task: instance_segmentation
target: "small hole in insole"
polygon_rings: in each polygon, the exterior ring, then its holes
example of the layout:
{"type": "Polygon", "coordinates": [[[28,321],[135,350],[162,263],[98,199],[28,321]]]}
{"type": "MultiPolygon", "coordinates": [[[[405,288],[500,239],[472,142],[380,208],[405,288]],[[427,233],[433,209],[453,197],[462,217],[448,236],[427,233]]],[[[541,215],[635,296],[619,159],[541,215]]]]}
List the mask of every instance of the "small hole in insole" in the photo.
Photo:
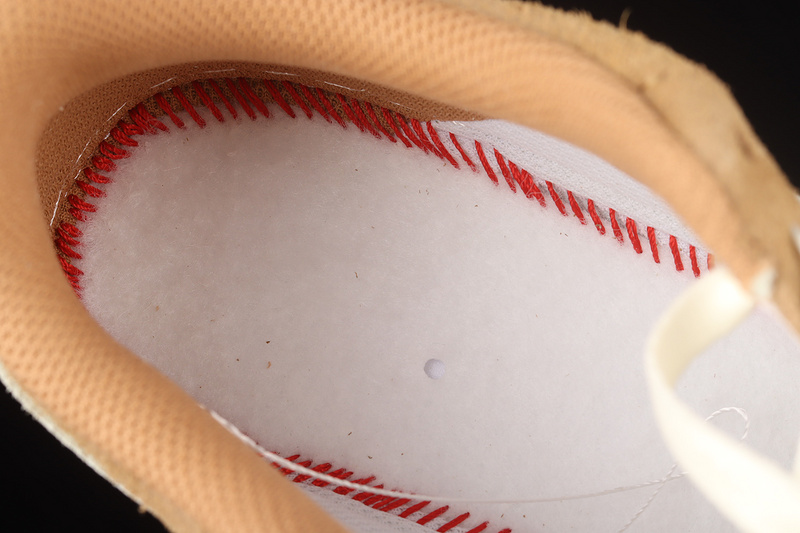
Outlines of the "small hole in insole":
{"type": "Polygon", "coordinates": [[[437,359],[430,359],[425,363],[424,370],[427,376],[432,379],[439,379],[443,377],[445,373],[445,364],[441,360],[437,359]]]}

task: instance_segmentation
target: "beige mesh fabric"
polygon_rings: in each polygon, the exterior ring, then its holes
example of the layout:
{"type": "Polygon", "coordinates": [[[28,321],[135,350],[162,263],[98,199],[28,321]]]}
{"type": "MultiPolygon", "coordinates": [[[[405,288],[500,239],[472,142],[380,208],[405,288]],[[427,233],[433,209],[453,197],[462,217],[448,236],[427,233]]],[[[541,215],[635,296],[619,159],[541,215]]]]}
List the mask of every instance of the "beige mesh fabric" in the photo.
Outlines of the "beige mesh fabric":
{"type": "Polygon", "coordinates": [[[39,193],[51,193],[44,205],[52,205],[54,189],[37,185],[36,170],[68,173],[69,156],[77,158],[88,140],[96,142],[113,124],[105,122],[108,112],[137,102],[87,99],[89,121],[62,129],[40,142],[57,115],[70,111],[70,100],[104,85],[138,72],[215,61],[287,65],[351,78],[474,114],[506,119],[550,133],[598,153],[664,196],[740,279],[747,282],[767,263],[779,268],[777,303],[795,327],[800,326],[800,274],[789,231],[800,219],[790,188],[773,160],[754,135],[726,89],[707,72],[638,36],[548,9],[493,2],[438,2],[431,0],[351,0],[343,3],[314,0],[264,0],[107,2],[10,0],[0,3],[0,211],[0,377],[24,405],[64,441],[176,531],[335,531],[340,528],[226,431],[182,391],[105,335],[75,299],[56,262],[39,193]],[[61,142],[63,149],[55,167],[44,161],[49,146],[61,142]]]}

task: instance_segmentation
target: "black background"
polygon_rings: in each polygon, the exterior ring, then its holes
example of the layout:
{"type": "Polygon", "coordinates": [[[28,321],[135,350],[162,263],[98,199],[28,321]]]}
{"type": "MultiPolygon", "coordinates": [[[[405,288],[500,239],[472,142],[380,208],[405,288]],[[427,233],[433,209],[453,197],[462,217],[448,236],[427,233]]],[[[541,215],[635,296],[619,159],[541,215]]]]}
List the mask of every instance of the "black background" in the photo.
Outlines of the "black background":
{"type": "MultiPolygon", "coordinates": [[[[628,28],[644,32],[653,39],[667,44],[680,53],[707,66],[729,85],[757,132],[783,169],[796,184],[800,175],[800,160],[796,146],[800,106],[796,98],[799,87],[795,72],[800,63],[797,47],[797,19],[790,14],[788,4],[764,2],[655,0],[619,1],[567,0],[547,3],[563,8],[588,10],[597,18],[618,24],[624,10],[629,9],[628,28]]],[[[0,393],[0,480],[5,494],[0,500],[0,531],[164,531],[163,527],[150,515],[137,513],[137,506],[95,474],[21,410],[6,391],[0,393]]]]}

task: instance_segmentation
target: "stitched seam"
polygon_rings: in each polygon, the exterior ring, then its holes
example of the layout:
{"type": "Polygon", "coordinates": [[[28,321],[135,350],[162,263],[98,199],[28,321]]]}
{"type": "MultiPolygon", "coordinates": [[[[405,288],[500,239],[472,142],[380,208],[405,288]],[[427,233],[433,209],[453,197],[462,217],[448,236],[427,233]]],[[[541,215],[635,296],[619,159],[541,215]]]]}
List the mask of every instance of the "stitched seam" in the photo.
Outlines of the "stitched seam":
{"type": "MultiPolygon", "coordinates": [[[[399,139],[408,148],[414,147],[433,154],[458,169],[460,159],[475,173],[484,172],[494,184],[499,185],[498,173],[503,176],[508,187],[515,193],[517,184],[526,197],[537,200],[542,207],[547,207],[548,202],[540,186],[546,189],[553,204],[561,215],[568,217],[572,215],[582,224],[587,224],[585,213],[588,213],[600,235],[606,234],[604,221],[610,223],[615,239],[624,246],[626,239],[614,208],[599,208],[591,198],[584,198],[547,180],[540,180],[508,159],[496,149],[491,148],[497,167],[493,166],[486,154],[486,148],[478,141],[467,142],[451,132],[439,132],[431,121],[424,124],[383,107],[377,113],[372,104],[329,92],[283,81],[263,80],[253,86],[254,80],[225,78],[196,81],[184,87],[176,86],[157,94],[129,111],[130,122],[121,119],[98,148],[98,152],[82,173],[67,196],[68,212],[73,220],[65,220],[54,230],[54,243],[67,278],[79,296],[82,272],[71,264],[72,259],[80,259],[80,236],[67,233],[78,222],[86,221],[87,214],[97,211],[92,199],[105,196],[101,186],[111,182],[110,177],[100,172],[111,173],[116,169],[115,160],[129,157],[129,150],[138,146],[137,136],[171,131],[157,116],[166,116],[178,129],[185,129],[185,124],[175,111],[182,109],[202,128],[207,123],[197,111],[196,106],[205,106],[220,123],[226,120],[217,104],[221,103],[234,120],[238,118],[235,102],[253,121],[258,117],[253,107],[267,119],[270,115],[265,102],[275,102],[289,117],[296,118],[292,103],[301,109],[310,120],[316,113],[330,123],[331,117],[345,129],[347,124],[342,114],[362,131],[394,143],[399,139]],[[480,166],[475,163],[463,146],[473,146],[480,166]]],[[[684,271],[684,258],[688,257],[693,275],[698,278],[702,273],[701,263],[707,271],[714,267],[713,255],[708,253],[702,263],[696,246],[680,242],[674,235],[667,235],[664,240],[671,253],[676,271],[684,271]]],[[[630,217],[624,217],[628,242],[637,254],[644,254],[641,238],[649,244],[649,255],[655,263],[661,263],[658,234],[664,234],[649,226],[640,234],[640,225],[630,217]]]]}
{"type": "MultiPolygon", "coordinates": [[[[297,107],[311,120],[315,114],[346,129],[348,122],[374,137],[396,143],[398,139],[408,148],[429,152],[457,169],[462,168],[459,160],[475,173],[484,174],[496,185],[501,186],[497,174],[502,175],[507,186],[516,194],[517,185],[527,198],[537,201],[542,208],[548,207],[545,189],[558,212],[565,217],[573,216],[583,225],[587,225],[587,213],[600,236],[606,235],[605,223],[611,224],[615,239],[624,246],[625,239],[614,209],[598,206],[591,198],[584,198],[547,180],[539,179],[507,158],[495,148],[438,128],[431,122],[423,123],[386,108],[348,98],[341,94],[283,81],[224,78],[220,80],[208,79],[170,88],[137,105],[129,111],[127,119],[120,120],[101,143],[89,166],[83,169],[67,196],[67,216],[54,230],[54,242],[64,274],[76,293],[80,298],[83,272],[71,262],[81,259],[80,249],[83,233],[76,224],[98,209],[93,200],[105,197],[104,186],[113,182],[110,176],[117,168],[115,161],[130,156],[130,150],[138,146],[137,137],[172,131],[162,119],[166,117],[179,129],[185,129],[184,121],[175,113],[183,109],[202,129],[207,122],[197,111],[197,106],[206,107],[218,122],[225,122],[224,108],[235,121],[239,116],[236,103],[252,121],[259,118],[253,107],[265,118],[271,117],[266,102],[276,103],[289,117],[297,118],[297,107]],[[487,151],[493,153],[495,164],[487,157],[487,151]]],[[[376,509],[446,532],[458,527],[470,518],[470,513],[451,512],[449,506],[430,506],[431,502],[388,497],[341,487],[330,487],[332,491],[376,509]]],[[[637,221],[623,216],[629,244],[637,254],[643,254],[641,239],[645,239],[654,262],[660,263],[659,233],[667,243],[677,272],[684,271],[683,258],[688,256],[694,276],[701,276],[701,261],[696,247],[648,226],[640,236],[637,221]]],[[[295,482],[325,487],[329,484],[282,468],[282,473],[295,482]]],[[[321,463],[311,468],[347,480],[354,473],[341,468],[334,470],[330,463],[321,463]]],[[[489,528],[489,522],[481,522],[466,533],[481,533],[489,528]]],[[[287,458],[308,468],[314,463],[310,460],[299,462],[299,455],[287,458]]],[[[713,254],[706,255],[705,268],[710,271],[714,264],[713,254]]],[[[375,476],[353,480],[362,484],[375,483],[375,476]]],[[[497,533],[511,533],[510,528],[497,533]]]]}
{"type": "MultiPolygon", "coordinates": [[[[448,532],[460,526],[472,516],[470,512],[460,512],[452,511],[449,505],[437,506],[428,501],[421,501],[374,494],[368,491],[363,491],[342,487],[335,487],[324,481],[311,479],[308,475],[299,474],[287,468],[282,468],[276,463],[272,463],[287,479],[295,483],[309,485],[321,488],[327,488],[333,492],[349,498],[373,509],[414,521],[419,524],[424,525],[438,532],[448,532]]],[[[329,461],[315,464],[313,460],[301,458],[299,453],[285,458],[296,464],[344,480],[349,480],[355,473],[344,468],[336,468],[329,461]]],[[[351,480],[357,483],[370,486],[377,489],[385,488],[383,483],[376,483],[376,476],[372,475],[351,480]]],[[[484,521],[469,529],[466,533],[479,533],[484,531],[490,526],[490,522],[484,521]]],[[[499,530],[498,533],[512,533],[510,528],[499,530]]]]}

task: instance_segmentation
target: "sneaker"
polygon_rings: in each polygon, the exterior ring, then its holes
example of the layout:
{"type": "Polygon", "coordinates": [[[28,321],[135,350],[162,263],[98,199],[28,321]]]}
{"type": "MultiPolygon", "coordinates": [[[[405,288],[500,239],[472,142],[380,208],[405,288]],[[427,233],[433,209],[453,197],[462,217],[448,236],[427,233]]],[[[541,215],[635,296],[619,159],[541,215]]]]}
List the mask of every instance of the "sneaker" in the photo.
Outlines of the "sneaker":
{"type": "Polygon", "coordinates": [[[705,70],[636,34],[534,4],[404,2],[326,7],[325,17],[310,17],[291,2],[251,8],[240,19],[264,22],[235,30],[209,16],[190,22],[204,27],[192,47],[163,46],[161,24],[190,24],[173,5],[163,5],[157,21],[124,5],[101,12],[67,11],[50,19],[46,35],[59,43],[75,42],[73,35],[115,35],[114,47],[81,38],[79,55],[99,65],[85,72],[55,58],[41,27],[12,12],[31,57],[5,43],[9,73],[18,57],[46,67],[48,85],[35,72],[0,86],[0,96],[42,104],[16,136],[2,141],[6,154],[4,176],[28,176],[8,182],[3,200],[17,215],[4,231],[1,378],[23,407],[84,461],[173,530],[388,531],[693,531],[758,530],[758,503],[750,493],[736,505],[713,486],[689,443],[713,426],[784,466],[795,458],[798,347],[790,325],[798,325],[796,252],[790,236],[798,214],[793,192],[721,83],[705,70]],[[708,349],[678,383],[678,393],[703,423],[687,432],[683,415],[661,372],[675,349],[656,341],[690,337],[680,320],[725,287],[733,287],[741,326],[708,349]],[[647,367],[640,361],[649,332],[667,312],[651,343],[647,367]],[[737,283],[776,303],[758,308],[737,283]],[[778,272],[773,293],[757,290],[766,273],[778,272]],[[688,289],[690,296],[667,314],[672,301],[688,289]],[[751,354],[768,353],[769,365],[751,354]]]}

